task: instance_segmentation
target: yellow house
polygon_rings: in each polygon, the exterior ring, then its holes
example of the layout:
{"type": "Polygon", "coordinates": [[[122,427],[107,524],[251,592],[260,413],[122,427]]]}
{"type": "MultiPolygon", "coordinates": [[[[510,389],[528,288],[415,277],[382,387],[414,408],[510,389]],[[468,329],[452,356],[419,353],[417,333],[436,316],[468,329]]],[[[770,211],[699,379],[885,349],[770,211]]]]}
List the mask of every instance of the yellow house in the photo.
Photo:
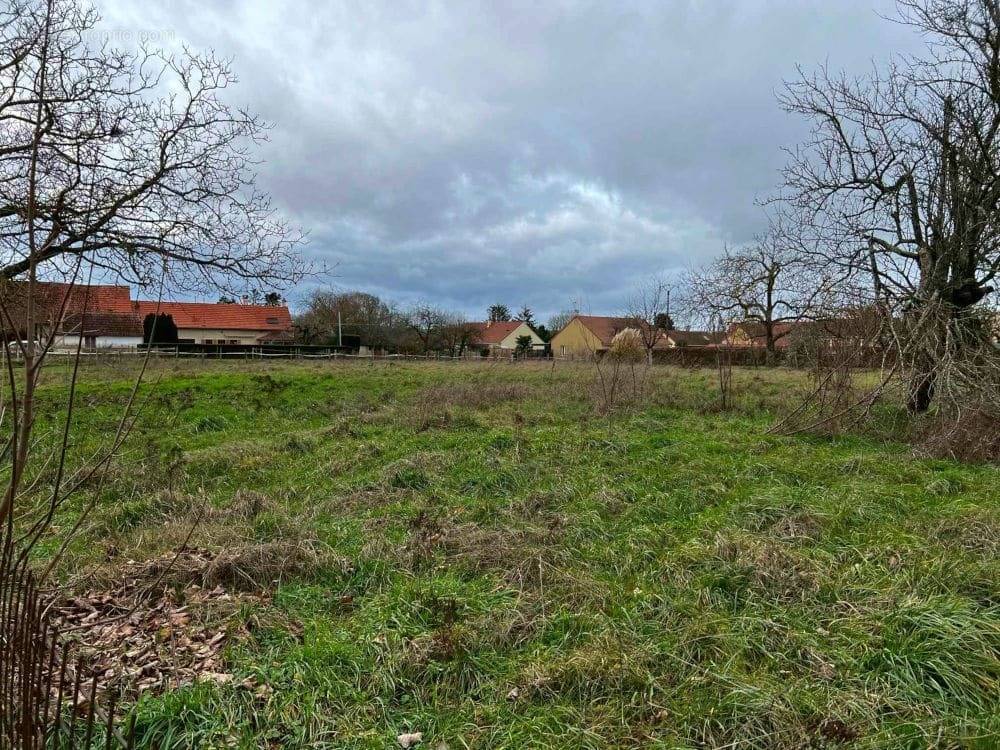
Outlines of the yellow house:
{"type": "Polygon", "coordinates": [[[627,319],[618,317],[576,315],[551,339],[550,344],[552,353],[554,357],[583,358],[590,357],[603,352],[609,348],[615,335],[629,326],[627,319]]]}

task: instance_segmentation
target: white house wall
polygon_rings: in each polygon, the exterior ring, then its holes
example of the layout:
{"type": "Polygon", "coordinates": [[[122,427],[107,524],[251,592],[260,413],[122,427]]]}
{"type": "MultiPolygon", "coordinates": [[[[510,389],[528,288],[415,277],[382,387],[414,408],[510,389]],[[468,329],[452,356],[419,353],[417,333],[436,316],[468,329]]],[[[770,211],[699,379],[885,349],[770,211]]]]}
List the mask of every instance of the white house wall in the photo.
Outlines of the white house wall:
{"type": "MultiPolygon", "coordinates": [[[[97,336],[95,343],[96,348],[135,348],[143,343],[142,337],[108,336],[97,336]]],[[[65,336],[57,336],[53,345],[55,349],[76,349],[80,344],[80,337],[71,335],[65,336]]]]}
{"type": "Polygon", "coordinates": [[[521,336],[527,335],[531,337],[532,346],[543,346],[544,342],[527,324],[523,323],[506,337],[500,342],[499,347],[503,349],[516,349],[517,345],[517,339],[521,336]]]}

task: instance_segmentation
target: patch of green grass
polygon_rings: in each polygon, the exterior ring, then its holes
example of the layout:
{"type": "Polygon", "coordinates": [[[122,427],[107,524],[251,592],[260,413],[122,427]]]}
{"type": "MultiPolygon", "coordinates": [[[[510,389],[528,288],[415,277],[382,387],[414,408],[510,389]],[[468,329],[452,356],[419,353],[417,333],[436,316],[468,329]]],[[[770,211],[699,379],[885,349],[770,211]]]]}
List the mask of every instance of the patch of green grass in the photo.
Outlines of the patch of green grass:
{"type": "MultiPolygon", "coordinates": [[[[280,579],[270,604],[242,611],[251,635],[226,651],[234,684],[192,687],[142,698],[136,709],[141,746],[387,748],[400,732],[423,731],[424,747],[673,748],[996,747],[1000,739],[1000,484],[997,468],[916,459],[906,447],[863,437],[767,436],[766,427],[809,386],[806,376],[785,370],[737,370],[735,410],[717,413],[712,372],[658,368],[646,399],[630,409],[601,417],[591,399],[593,371],[585,366],[492,365],[179,363],[158,363],[140,394],[143,406],[135,431],[102,486],[97,508],[61,569],[66,579],[106,561],[156,555],[182,539],[198,507],[209,506],[193,544],[211,547],[255,545],[254,550],[309,549],[309,561],[280,576],[282,560],[267,561],[267,579],[280,579]],[[237,687],[251,676],[265,691],[237,687]]],[[[130,384],[97,366],[84,372],[72,455],[85,457],[106,441],[130,384]]],[[[67,373],[52,368],[43,392],[42,433],[53,432],[67,373]]],[[[86,491],[56,518],[63,528],[86,503],[86,491]]]]}

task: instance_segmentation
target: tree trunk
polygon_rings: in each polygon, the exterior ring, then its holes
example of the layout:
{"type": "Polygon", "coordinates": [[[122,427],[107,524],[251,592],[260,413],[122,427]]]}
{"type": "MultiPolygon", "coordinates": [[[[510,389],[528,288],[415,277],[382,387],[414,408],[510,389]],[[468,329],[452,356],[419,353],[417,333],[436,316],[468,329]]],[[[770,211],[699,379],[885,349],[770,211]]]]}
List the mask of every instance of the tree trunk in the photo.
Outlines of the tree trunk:
{"type": "Polygon", "coordinates": [[[766,362],[769,366],[774,363],[776,359],[776,342],[772,331],[769,327],[767,330],[766,343],[766,362]]]}
{"type": "Polygon", "coordinates": [[[932,402],[934,394],[936,375],[933,363],[925,362],[920,367],[916,368],[910,378],[908,404],[909,413],[917,414],[927,412],[932,402]]]}

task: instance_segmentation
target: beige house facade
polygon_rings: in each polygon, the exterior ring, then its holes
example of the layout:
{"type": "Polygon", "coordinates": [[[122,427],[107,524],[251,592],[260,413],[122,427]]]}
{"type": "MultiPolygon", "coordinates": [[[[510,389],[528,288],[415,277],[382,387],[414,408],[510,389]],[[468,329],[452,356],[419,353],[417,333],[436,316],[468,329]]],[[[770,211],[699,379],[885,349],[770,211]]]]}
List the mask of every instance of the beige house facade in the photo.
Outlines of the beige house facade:
{"type": "Polygon", "coordinates": [[[545,344],[544,340],[525,321],[494,321],[478,323],[478,333],[474,342],[473,346],[484,350],[488,349],[494,351],[514,351],[517,347],[518,339],[525,335],[530,338],[532,348],[544,348],[545,344]]]}

